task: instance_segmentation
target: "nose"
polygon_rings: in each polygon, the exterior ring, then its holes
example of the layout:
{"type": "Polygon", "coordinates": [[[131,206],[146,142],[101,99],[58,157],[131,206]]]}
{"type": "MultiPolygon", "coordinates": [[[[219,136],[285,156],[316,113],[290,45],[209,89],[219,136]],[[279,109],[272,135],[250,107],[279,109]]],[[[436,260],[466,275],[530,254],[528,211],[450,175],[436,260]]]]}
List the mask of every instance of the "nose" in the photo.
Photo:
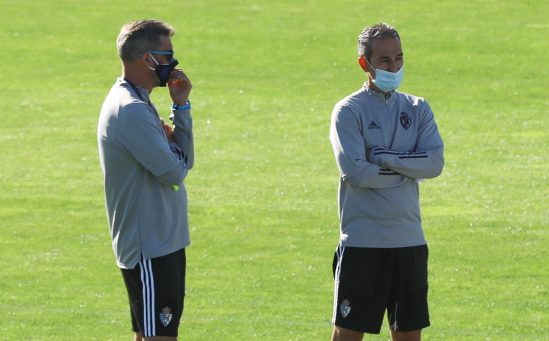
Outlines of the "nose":
{"type": "Polygon", "coordinates": [[[390,61],[389,64],[389,70],[387,71],[393,72],[393,73],[398,71],[400,69],[400,65],[398,65],[396,61],[390,61]]]}

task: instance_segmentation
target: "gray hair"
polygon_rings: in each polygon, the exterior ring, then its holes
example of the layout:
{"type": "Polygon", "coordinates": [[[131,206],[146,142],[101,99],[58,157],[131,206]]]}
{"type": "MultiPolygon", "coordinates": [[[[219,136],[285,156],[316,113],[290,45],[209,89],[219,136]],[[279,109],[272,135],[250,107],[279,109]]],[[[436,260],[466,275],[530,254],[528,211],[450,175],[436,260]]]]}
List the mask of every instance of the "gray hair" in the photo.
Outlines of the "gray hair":
{"type": "Polygon", "coordinates": [[[118,53],[121,59],[126,62],[130,62],[136,59],[146,51],[149,50],[157,50],[161,45],[160,36],[165,36],[172,37],[176,30],[168,24],[158,20],[152,20],[148,19],[128,23],[122,27],[117,39],[117,47],[118,53]]]}
{"type": "Polygon", "coordinates": [[[400,36],[395,28],[385,23],[377,23],[377,24],[364,28],[358,37],[358,52],[359,56],[365,56],[369,62],[372,52],[374,40],[379,40],[390,37],[397,38],[400,42],[400,36]]]}

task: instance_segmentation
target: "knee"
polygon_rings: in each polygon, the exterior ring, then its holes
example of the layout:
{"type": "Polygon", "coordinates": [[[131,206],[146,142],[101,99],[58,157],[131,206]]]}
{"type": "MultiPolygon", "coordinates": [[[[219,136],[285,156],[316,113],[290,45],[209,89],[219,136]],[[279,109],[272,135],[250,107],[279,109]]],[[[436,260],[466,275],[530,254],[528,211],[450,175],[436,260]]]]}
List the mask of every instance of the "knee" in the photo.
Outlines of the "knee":
{"type": "Polygon", "coordinates": [[[333,334],[332,337],[332,341],[361,341],[363,338],[363,333],[351,330],[336,326],[334,326],[333,334]]]}
{"type": "Polygon", "coordinates": [[[391,331],[392,340],[395,341],[420,341],[421,339],[421,329],[419,330],[412,331],[408,332],[405,332],[391,331]]]}

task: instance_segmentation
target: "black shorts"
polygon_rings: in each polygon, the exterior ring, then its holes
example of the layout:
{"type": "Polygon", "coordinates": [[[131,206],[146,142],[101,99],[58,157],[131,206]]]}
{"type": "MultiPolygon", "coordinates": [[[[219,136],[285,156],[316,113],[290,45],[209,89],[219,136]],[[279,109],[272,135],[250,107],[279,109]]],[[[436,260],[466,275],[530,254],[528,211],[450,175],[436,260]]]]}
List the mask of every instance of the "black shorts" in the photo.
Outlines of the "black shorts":
{"type": "Polygon", "coordinates": [[[391,330],[406,332],[424,328],[430,326],[427,299],[428,286],[427,273],[428,249],[426,245],[412,247],[398,248],[367,248],[345,247],[339,246],[334,256],[333,268],[335,284],[333,317],[332,321],[336,326],[364,333],[379,334],[386,310],[391,330]]]}
{"type": "Polygon", "coordinates": [[[184,305],[186,258],[184,248],[171,254],[151,259],[142,259],[134,269],[121,269],[129,298],[133,331],[145,337],[158,336],[177,336],[184,305]]]}

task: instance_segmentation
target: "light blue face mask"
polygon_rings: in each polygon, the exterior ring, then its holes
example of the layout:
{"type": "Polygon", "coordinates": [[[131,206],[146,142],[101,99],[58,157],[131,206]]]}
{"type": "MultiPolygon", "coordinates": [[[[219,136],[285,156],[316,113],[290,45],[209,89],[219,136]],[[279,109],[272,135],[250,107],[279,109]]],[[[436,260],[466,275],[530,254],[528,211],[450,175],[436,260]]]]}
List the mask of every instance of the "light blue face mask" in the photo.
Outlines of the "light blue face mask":
{"type": "Polygon", "coordinates": [[[404,74],[404,69],[402,65],[401,68],[395,73],[380,69],[374,68],[375,70],[376,78],[372,81],[381,91],[386,92],[392,91],[398,88],[403,78],[404,74]]]}

